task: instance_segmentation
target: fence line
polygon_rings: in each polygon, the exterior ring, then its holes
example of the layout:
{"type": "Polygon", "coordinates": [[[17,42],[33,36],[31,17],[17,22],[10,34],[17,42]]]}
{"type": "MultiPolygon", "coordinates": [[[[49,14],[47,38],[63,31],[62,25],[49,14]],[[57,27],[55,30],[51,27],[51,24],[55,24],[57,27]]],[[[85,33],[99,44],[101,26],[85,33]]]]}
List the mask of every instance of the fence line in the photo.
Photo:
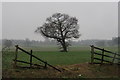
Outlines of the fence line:
{"type": "MultiPolygon", "coordinates": [[[[15,59],[12,61],[15,61],[15,66],[17,66],[17,62],[26,63],[26,64],[30,64],[30,66],[31,68],[33,63],[32,62],[32,57],[33,57],[42,62],[45,64],[44,68],[48,67],[47,66],[47,65],[60,72],[62,71],[53,66],[49,64],[45,61],[37,57],[32,54],[32,50],[29,52],[28,52],[21,48],[17,45],[15,46],[16,48],[16,53],[15,51],[16,56],[15,54],[15,59]],[[28,62],[17,60],[18,49],[19,50],[20,50],[24,52],[29,55],[30,55],[30,62],[28,62]]],[[[38,63],[37,66],[39,66],[38,63]]],[[[34,65],[36,65],[35,63],[34,65]]]]}
{"type": "Polygon", "coordinates": [[[120,54],[109,51],[101,48],[96,47],[93,45],[91,45],[91,63],[94,64],[103,64],[105,62],[112,64],[113,64],[116,59],[118,60],[117,64],[120,64],[119,59],[120,61],[120,54]],[[112,60],[113,61],[105,60],[105,57],[111,58],[112,60]],[[98,55],[102,56],[100,57],[102,58],[97,58],[96,59],[95,54],[98,55]],[[98,50],[102,51],[100,52],[102,53],[99,53],[95,52],[95,49],[98,50]],[[114,56],[110,56],[107,54],[105,54],[105,52],[112,54],[114,56]],[[102,61],[98,63],[93,60],[97,60],[102,61]],[[118,56],[118,57],[117,58],[117,56],[118,56]]]}

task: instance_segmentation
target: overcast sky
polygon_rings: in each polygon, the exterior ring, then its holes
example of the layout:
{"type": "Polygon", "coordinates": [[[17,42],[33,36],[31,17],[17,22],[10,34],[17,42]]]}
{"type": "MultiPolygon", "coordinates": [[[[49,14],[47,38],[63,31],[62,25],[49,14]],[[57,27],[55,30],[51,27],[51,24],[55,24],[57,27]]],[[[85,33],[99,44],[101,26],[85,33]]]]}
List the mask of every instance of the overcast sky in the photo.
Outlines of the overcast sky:
{"type": "Polygon", "coordinates": [[[117,2],[75,2],[77,3],[70,2],[72,3],[66,2],[62,3],[58,2],[59,3],[51,2],[44,3],[40,2],[3,2],[2,5],[2,38],[13,39],[23,39],[28,38],[31,40],[44,40],[42,36],[33,32],[37,29],[36,28],[40,26],[45,22],[46,18],[57,12],[64,13],[65,13],[71,16],[75,16],[79,21],[80,28],[79,30],[82,35],[79,40],[90,39],[112,39],[112,37],[114,37],[118,36],[118,7],[117,2]]]}

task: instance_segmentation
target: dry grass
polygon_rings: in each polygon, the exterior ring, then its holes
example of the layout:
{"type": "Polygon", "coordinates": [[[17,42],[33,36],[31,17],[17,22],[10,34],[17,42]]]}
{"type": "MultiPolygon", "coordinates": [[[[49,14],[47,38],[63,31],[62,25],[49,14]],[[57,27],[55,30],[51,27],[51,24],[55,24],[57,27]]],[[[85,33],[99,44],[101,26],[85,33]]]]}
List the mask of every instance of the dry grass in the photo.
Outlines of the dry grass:
{"type": "Polygon", "coordinates": [[[87,63],[83,63],[81,64],[67,65],[59,66],[55,66],[58,68],[63,72],[59,72],[51,68],[45,69],[17,69],[19,68],[15,69],[4,69],[3,72],[3,78],[115,78],[120,77],[119,73],[120,75],[119,69],[120,71],[120,66],[116,65],[103,65],[101,66],[96,64],[92,65],[87,63]]]}

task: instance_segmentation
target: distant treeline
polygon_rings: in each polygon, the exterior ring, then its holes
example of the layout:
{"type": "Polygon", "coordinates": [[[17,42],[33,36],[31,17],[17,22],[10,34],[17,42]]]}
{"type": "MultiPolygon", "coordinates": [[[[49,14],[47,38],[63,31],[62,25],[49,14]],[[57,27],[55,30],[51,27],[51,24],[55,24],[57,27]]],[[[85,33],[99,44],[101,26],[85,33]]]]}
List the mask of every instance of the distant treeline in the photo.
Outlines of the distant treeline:
{"type": "MultiPolygon", "coordinates": [[[[12,39],[8,41],[8,40],[9,39],[5,39],[0,40],[0,45],[1,45],[5,46],[3,45],[8,44],[11,42],[12,43],[11,46],[17,45],[29,47],[32,46],[37,46],[35,47],[40,46],[56,46],[57,45],[57,41],[53,40],[45,39],[47,40],[41,41],[29,40],[28,38],[24,40],[16,40],[12,39]],[[6,43],[6,40],[9,42],[6,43]]],[[[100,46],[118,46],[118,45],[120,41],[120,37],[115,37],[110,40],[96,40],[98,39],[94,40],[96,39],[90,40],[84,40],[74,41],[70,41],[71,45],[74,46],[87,46],[91,45],[100,46]]]]}

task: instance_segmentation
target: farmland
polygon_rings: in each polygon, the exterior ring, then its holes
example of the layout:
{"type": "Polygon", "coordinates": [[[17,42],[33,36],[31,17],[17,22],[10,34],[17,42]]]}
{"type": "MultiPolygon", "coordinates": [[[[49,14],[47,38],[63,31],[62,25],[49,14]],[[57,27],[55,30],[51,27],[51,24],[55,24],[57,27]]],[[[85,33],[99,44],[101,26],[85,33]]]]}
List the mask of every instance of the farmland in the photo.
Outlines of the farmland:
{"type": "MultiPolygon", "coordinates": [[[[56,47],[21,47],[24,49],[28,51],[33,50],[33,55],[34,55],[43,60],[48,62],[48,63],[53,65],[59,68],[65,68],[69,69],[70,68],[71,70],[71,67],[76,68],[73,70],[77,70],[79,71],[78,65],[79,66],[83,67],[84,68],[88,68],[86,69],[90,68],[92,70],[93,68],[97,69],[99,69],[94,67],[96,66],[92,66],[92,69],[91,66],[87,64],[90,62],[91,53],[90,52],[90,47],[71,47],[67,53],[65,52],[59,52],[58,48],[56,47]],[[74,67],[72,66],[75,65],[74,67]],[[84,65],[81,65],[82,64],[84,65]]],[[[14,47],[9,50],[10,51],[5,51],[2,55],[2,61],[3,71],[5,71],[5,73],[3,73],[3,76],[6,77],[13,77],[12,75],[7,75],[7,72],[13,72],[13,74],[15,74],[16,72],[13,71],[17,71],[13,67],[13,63],[12,59],[14,59],[15,53],[15,47],[14,47]]],[[[18,53],[18,60],[26,61],[29,62],[29,56],[26,54],[20,51],[18,53]]],[[[36,75],[34,74],[33,77],[37,76],[38,77],[50,77],[49,74],[48,76],[49,71],[51,72],[51,69],[47,69],[49,70],[40,70],[41,71],[46,71],[45,74],[45,75],[40,76],[42,74],[38,75],[38,74],[36,75]],[[45,76],[46,74],[48,75],[46,76],[45,76]]],[[[117,47],[104,47],[105,49],[110,50],[114,52],[117,52],[117,47]]],[[[33,58],[33,63],[35,63],[43,65],[41,62],[33,58]]],[[[82,71],[83,71],[83,74],[87,77],[91,77],[89,76],[87,75],[90,74],[90,72],[89,71],[85,73],[84,72],[84,70],[79,70],[82,71]]],[[[27,69],[28,73],[28,74],[32,74],[29,72],[33,71],[33,73],[35,73],[36,69],[34,70],[27,69]]],[[[18,63],[18,65],[26,66],[30,66],[22,63],[18,63]]],[[[57,75],[55,76],[60,78],[60,74],[61,76],[62,77],[66,76],[64,75],[62,75],[60,73],[59,76],[57,75]]],[[[79,74],[78,73],[72,74],[73,75],[72,77],[74,77],[79,74]]],[[[27,71],[25,70],[17,69],[19,71],[22,73],[22,71],[27,71]]],[[[21,75],[18,76],[17,73],[16,76],[14,77],[21,77],[23,75],[21,75]]],[[[24,77],[28,77],[28,75],[24,75],[24,77]]],[[[95,76],[99,74],[97,74],[93,76],[92,77],[97,77],[95,76]]],[[[112,70],[115,67],[111,67],[112,70]]],[[[101,73],[103,77],[104,75],[105,77],[105,75],[101,73]]],[[[51,76],[52,78],[54,74],[52,75],[51,73],[51,76]]],[[[70,77],[71,76],[65,75],[68,76],[66,77],[70,77]]],[[[109,77],[108,74],[107,77],[109,77]]],[[[94,71],[96,71],[95,69],[94,71]]],[[[103,69],[104,71],[104,68],[103,69]]]]}
{"type": "MultiPolygon", "coordinates": [[[[38,48],[37,50],[36,48],[31,48],[33,50],[33,55],[37,56],[38,57],[48,62],[49,63],[53,65],[68,65],[68,64],[78,64],[78,63],[84,63],[84,62],[87,62],[90,61],[90,51],[88,47],[83,47],[79,49],[78,47],[74,48],[73,50],[71,49],[72,50],[66,53],[66,52],[59,52],[59,51],[57,51],[57,48],[53,47],[48,48],[48,47],[44,48],[42,47],[42,48],[38,48]],[[80,50],[80,51],[79,51],[80,50]]],[[[15,50],[13,49],[11,51],[9,51],[9,53],[8,52],[5,52],[5,54],[3,54],[3,68],[7,67],[7,65],[10,67],[11,65],[10,65],[10,60],[12,62],[12,59],[14,59],[14,55],[15,55],[15,50]],[[7,65],[4,65],[4,64],[7,64],[7,65]],[[9,65],[8,64],[9,64],[9,65]]],[[[19,51],[19,53],[18,53],[18,58],[19,60],[29,61],[29,56],[27,54],[23,53],[23,52],[19,51]]],[[[33,63],[41,63],[39,61],[33,58],[33,63]]],[[[25,50],[30,51],[30,48],[25,48],[25,50]]]]}

